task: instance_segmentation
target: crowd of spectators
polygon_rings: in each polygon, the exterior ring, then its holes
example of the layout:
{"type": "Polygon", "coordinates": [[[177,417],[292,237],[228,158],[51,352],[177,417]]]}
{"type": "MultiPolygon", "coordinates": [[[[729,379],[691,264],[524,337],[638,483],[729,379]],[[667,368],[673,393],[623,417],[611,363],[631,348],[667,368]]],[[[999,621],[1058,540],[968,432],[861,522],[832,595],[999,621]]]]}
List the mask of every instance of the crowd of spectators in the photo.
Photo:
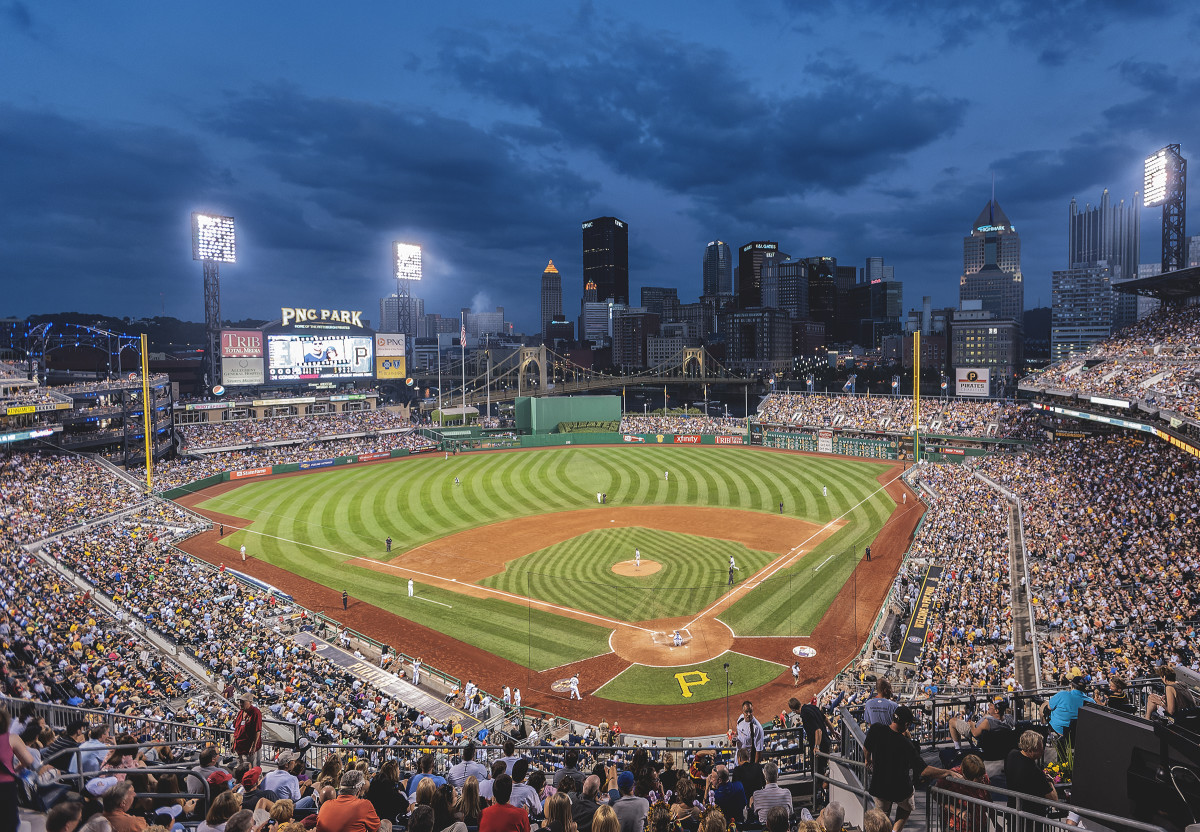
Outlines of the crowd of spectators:
{"type": "Polygon", "coordinates": [[[1200,461],[1162,442],[1113,436],[1059,442],[1027,455],[989,458],[982,467],[988,475],[1022,497],[1031,600],[1039,633],[1038,643],[1044,678],[1060,679],[1073,667],[1085,668],[1092,675],[1150,676],[1163,664],[1178,664],[1200,669],[1196,624],[1200,619],[1200,507],[1195,498],[1200,485],[1200,461]]]}
{"type": "Polygon", "coordinates": [[[40,387],[19,387],[11,385],[7,386],[0,386],[0,406],[8,407],[55,403],[65,401],[63,397],[48,389],[40,387]]]}
{"type": "Polygon", "coordinates": [[[435,447],[437,443],[416,431],[404,433],[390,433],[330,440],[315,440],[280,446],[263,447],[180,457],[155,463],[154,474],[155,488],[159,490],[173,488],[223,472],[250,469],[303,461],[373,453],[381,453],[399,449],[417,451],[435,447]]]}
{"type": "MultiPolygon", "coordinates": [[[[1001,495],[973,475],[973,469],[964,465],[924,466],[918,478],[938,496],[933,499],[910,549],[909,561],[943,568],[934,598],[919,670],[926,685],[935,685],[942,690],[983,686],[1014,689],[1016,685],[1013,657],[1008,507],[1001,495]]],[[[917,590],[915,581],[905,587],[905,597],[913,601],[917,590]]]]}
{"type": "MultiPolygon", "coordinates": [[[[812,393],[777,393],[765,398],[758,410],[757,421],[765,425],[811,426],[873,431],[904,431],[912,428],[913,398],[905,396],[880,396],[836,395],[812,393]]],[[[956,398],[942,399],[932,397],[921,399],[921,429],[926,432],[963,436],[978,436],[1007,437],[1022,430],[1019,406],[1014,403],[989,400],[978,401],[956,398]]]]}
{"type": "Polygon", "coordinates": [[[746,420],[742,418],[721,416],[715,417],[698,414],[692,415],[679,414],[657,415],[639,415],[626,414],[621,421],[620,429],[621,433],[666,434],[718,434],[741,435],[746,433],[746,420]]]}
{"type": "Polygon", "coordinates": [[[20,539],[28,542],[128,507],[140,498],[140,494],[131,483],[113,475],[93,461],[66,455],[34,454],[14,454],[0,460],[0,519],[20,539]]]}
{"type": "Polygon", "coordinates": [[[212,448],[247,446],[268,442],[314,440],[326,437],[377,431],[405,429],[413,426],[409,418],[391,410],[365,410],[353,412],[307,416],[289,416],[179,425],[177,429],[183,437],[186,449],[196,451],[212,448]]]}
{"type": "Polygon", "coordinates": [[[1079,394],[1100,397],[1115,397],[1143,402],[1178,413],[1193,419],[1200,419],[1200,307],[1191,306],[1163,310],[1140,321],[1092,348],[1087,353],[1057,362],[1023,379],[1021,385],[1064,390],[1079,394]]]}

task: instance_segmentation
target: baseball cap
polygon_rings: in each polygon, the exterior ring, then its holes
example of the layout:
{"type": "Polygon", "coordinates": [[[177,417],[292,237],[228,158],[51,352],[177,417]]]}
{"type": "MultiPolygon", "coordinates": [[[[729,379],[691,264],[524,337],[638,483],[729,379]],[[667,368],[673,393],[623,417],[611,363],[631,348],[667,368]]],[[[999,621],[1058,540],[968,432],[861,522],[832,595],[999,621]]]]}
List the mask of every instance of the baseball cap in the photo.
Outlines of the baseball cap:
{"type": "Polygon", "coordinates": [[[893,719],[898,725],[905,726],[911,725],[914,721],[914,713],[907,705],[900,705],[894,710],[893,719]]]}
{"type": "Polygon", "coordinates": [[[633,788],[635,781],[635,777],[631,771],[626,770],[619,773],[617,781],[619,790],[623,791],[627,791],[633,788]]]}
{"type": "Polygon", "coordinates": [[[114,776],[97,777],[89,782],[86,787],[88,792],[94,796],[99,797],[103,795],[108,789],[119,782],[118,778],[114,776]]]}
{"type": "Polygon", "coordinates": [[[211,773],[207,778],[207,782],[211,785],[221,785],[230,782],[232,779],[232,775],[227,771],[221,769],[211,773]]]}
{"type": "Polygon", "coordinates": [[[249,789],[253,789],[258,783],[262,774],[262,768],[257,766],[248,770],[242,779],[242,785],[249,789]]]}

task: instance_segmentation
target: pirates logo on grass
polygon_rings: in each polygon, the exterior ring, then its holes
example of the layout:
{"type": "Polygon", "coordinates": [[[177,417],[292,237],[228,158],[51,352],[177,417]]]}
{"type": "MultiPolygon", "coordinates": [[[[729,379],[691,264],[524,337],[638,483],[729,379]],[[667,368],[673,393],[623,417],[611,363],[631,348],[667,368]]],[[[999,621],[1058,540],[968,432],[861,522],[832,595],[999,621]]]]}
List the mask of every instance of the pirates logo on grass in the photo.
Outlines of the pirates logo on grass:
{"type": "Polygon", "coordinates": [[[568,677],[567,679],[560,679],[553,682],[551,686],[552,691],[559,693],[565,693],[570,691],[571,687],[571,681],[568,677]]]}
{"type": "Polygon", "coordinates": [[[706,672],[695,670],[674,673],[674,677],[677,681],[681,689],[682,696],[687,699],[692,697],[691,687],[705,685],[709,682],[709,678],[706,672]]]}

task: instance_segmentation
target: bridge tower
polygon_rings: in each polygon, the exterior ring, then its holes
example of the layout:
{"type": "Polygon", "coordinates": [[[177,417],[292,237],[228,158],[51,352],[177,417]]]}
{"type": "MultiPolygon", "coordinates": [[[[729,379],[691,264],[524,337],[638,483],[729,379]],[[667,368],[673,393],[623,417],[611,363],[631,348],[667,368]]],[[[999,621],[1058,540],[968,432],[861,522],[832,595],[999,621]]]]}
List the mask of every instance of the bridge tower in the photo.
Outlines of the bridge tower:
{"type": "Polygon", "coordinates": [[[544,344],[538,347],[521,347],[518,366],[518,386],[519,394],[526,370],[532,364],[536,364],[539,372],[539,389],[544,394],[548,387],[546,348],[544,344]]]}
{"type": "Polygon", "coordinates": [[[705,353],[705,349],[701,347],[699,348],[685,348],[683,352],[683,360],[681,366],[681,371],[684,376],[688,375],[689,365],[694,363],[699,372],[699,377],[706,378],[705,353]]]}

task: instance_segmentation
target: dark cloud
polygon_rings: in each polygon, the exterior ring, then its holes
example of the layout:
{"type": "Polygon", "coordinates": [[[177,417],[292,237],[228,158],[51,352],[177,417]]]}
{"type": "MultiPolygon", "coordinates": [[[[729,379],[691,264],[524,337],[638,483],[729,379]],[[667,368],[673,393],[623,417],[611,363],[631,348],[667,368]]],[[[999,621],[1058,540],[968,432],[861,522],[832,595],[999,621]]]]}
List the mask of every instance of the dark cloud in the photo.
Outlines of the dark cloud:
{"type": "MultiPolygon", "coordinates": [[[[963,47],[1004,34],[1011,45],[1033,50],[1041,63],[1054,66],[1066,63],[1078,47],[1090,44],[1103,30],[1142,20],[1160,18],[1175,12],[1175,7],[1166,0],[1142,0],[1136,3],[1122,0],[994,0],[986,5],[963,3],[958,0],[926,0],[920,4],[907,0],[850,0],[841,7],[851,15],[868,15],[883,20],[896,20],[939,34],[941,49],[963,47]]],[[[814,3],[809,0],[784,0],[784,7],[800,20],[829,16],[834,12],[830,3],[814,3]]]]}
{"type": "Polygon", "coordinates": [[[1109,107],[1103,111],[1104,122],[1112,129],[1147,137],[1147,141],[1135,153],[1135,158],[1140,158],[1168,143],[1185,143],[1200,132],[1200,111],[1191,103],[1200,100],[1200,76],[1184,77],[1157,62],[1124,61],[1119,66],[1121,77],[1135,86],[1141,95],[1109,107]]]}
{"type": "Polygon", "coordinates": [[[752,201],[823,191],[841,192],[904,164],[905,155],[953,132],[962,123],[967,103],[908,85],[891,82],[849,66],[814,63],[797,72],[804,92],[780,95],[761,91],[742,76],[727,52],[654,33],[608,30],[600,45],[566,49],[525,45],[522,50],[494,50],[480,40],[454,36],[442,52],[443,67],[467,89],[485,98],[528,108],[542,128],[556,131],[565,147],[589,151],[619,174],[655,184],[671,192],[721,204],[733,212],[752,201]]]}
{"type": "Polygon", "coordinates": [[[114,292],[135,294],[153,287],[156,302],[158,290],[188,261],[187,215],[193,200],[222,191],[229,183],[229,175],[208,158],[194,139],[165,128],[92,123],[0,104],[0,157],[5,158],[5,174],[0,190],[0,199],[7,207],[0,215],[0,256],[7,274],[31,287],[40,287],[44,295],[69,298],[81,308],[114,309],[110,299],[114,292]]]}
{"type": "Polygon", "coordinates": [[[25,34],[33,34],[34,24],[32,13],[27,3],[17,0],[13,0],[0,7],[0,17],[16,30],[25,34]]]}

